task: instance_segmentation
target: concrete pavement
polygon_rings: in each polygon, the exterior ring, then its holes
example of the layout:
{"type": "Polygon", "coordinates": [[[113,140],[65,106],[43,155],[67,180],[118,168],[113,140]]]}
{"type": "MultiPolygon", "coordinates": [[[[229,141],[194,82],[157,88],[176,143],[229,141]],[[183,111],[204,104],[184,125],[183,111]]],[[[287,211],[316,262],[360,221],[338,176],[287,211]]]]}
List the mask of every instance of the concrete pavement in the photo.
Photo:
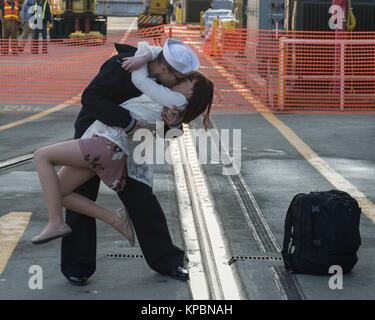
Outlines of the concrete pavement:
{"type": "MultiPolygon", "coordinates": [[[[139,248],[131,249],[110,227],[98,222],[98,268],[89,286],[80,288],[69,286],[59,271],[59,240],[46,245],[42,248],[30,245],[30,240],[42,227],[46,221],[46,212],[34,166],[30,163],[25,165],[0,172],[0,206],[2,215],[12,211],[29,211],[33,213],[28,227],[0,279],[0,299],[68,299],[73,297],[77,299],[151,299],[155,297],[169,299],[189,299],[188,285],[156,274],[148,268],[143,258],[136,256],[141,254],[139,248]],[[26,288],[29,277],[28,268],[34,264],[43,265],[45,280],[45,289],[40,291],[26,288]],[[111,254],[122,254],[120,258],[111,258],[111,254]]],[[[328,190],[334,187],[323,177],[268,123],[259,114],[214,114],[212,118],[218,128],[237,128],[242,130],[242,152],[241,173],[279,244],[282,243],[284,218],[289,204],[294,194],[314,190],[328,190]]],[[[371,133],[375,131],[374,117],[353,115],[326,115],[314,116],[288,115],[279,117],[293,129],[336,170],[374,201],[374,153],[371,133]]],[[[281,299],[281,295],[270,270],[270,266],[282,266],[279,252],[262,252],[256,244],[228,179],[222,175],[220,165],[208,164],[203,166],[215,204],[215,208],[220,215],[232,257],[249,257],[234,261],[249,299],[281,299]],[[276,258],[270,261],[254,259],[261,256],[276,258]]],[[[362,245],[359,254],[359,261],[352,273],[344,277],[344,290],[331,290],[328,286],[329,277],[298,275],[297,278],[306,299],[374,299],[374,223],[363,215],[361,222],[362,245]]],[[[155,184],[154,189],[166,213],[172,235],[177,245],[183,245],[174,190],[175,186],[171,166],[165,165],[156,168],[155,184]]],[[[72,121],[79,108],[72,108],[56,114],[54,125],[45,126],[45,137],[54,136],[56,141],[68,138],[72,121]]],[[[9,150],[13,149],[31,152],[36,145],[30,144],[26,149],[23,131],[19,129],[13,137],[9,150]]],[[[99,203],[113,209],[120,205],[119,199],[106,188],[102,188],[99,203]]],[[[41,123],[31,123],[31,132],[38,132],[41,123]]],[[[39,144],[50,143],[50,139],[42,140],[38,135],[39,144]]],[[[41,124],[50,123],[51,119],[46,117],[41,124]]],[[[196,120],[192,127],[200,127],[200,121],[196,120]]],[[[14,152],[5,150],[5,154],[14,152]]]]}
{"type": "MultiPolygon", "coordinates": [[[[242,151],[241,174],[253,194],[258,205],[279,245],[282,245],[284,220],[290,202],[294,195],[301,192],[307,193],[314,190],[330,190],[335,187],[313,168],[279,132],[260,115],[251,113],[245,114],[214,114],[212,118],[219,130],[237,128],[242,130],[242,151]]],[[[375,150],[373,139],[375,133],[374,116],[354,115],[284,115],[278,117],[291,128],[314,150],[340,174],[362,191],[371,201],[375,202],[375,190],[374,186],[375,176],[375,150]]],[[[358,253],[359,261],[352,273],[344,276],[343,290],[331,290],[328,285],[329,276],[296,275],[306,299],[374,299],[375,273],[374,223],[363,214],[361,220],[362,245],[358,253]]],[[[260,256],[281,257],[277,251],[263,251],[258,247],[242,211],[233,188],[221,173],[221,166],[204,165],[204,169],[224,227],[233,256],[255,257],[260,256]]],[[[267,261],[252,259],[235,261],[250,299],[281,299],[280,292],[270,271],[270,266],[283,266],[280,260],[267,261]]]]}

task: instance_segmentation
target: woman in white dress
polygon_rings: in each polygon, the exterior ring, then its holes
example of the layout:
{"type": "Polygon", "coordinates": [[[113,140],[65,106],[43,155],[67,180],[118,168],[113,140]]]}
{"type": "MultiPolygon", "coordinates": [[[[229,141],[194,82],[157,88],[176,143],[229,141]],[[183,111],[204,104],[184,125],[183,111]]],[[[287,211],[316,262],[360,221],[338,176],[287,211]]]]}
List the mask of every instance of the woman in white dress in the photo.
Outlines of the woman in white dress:
{"type": "MultiPolygon", "coordinates": [[[[117,192],[124,188],[126,175],[130,172],[127,164],[134,148],[133,139],[121,128],[107,126],[99,121],[95,121],[88,129],[81,139],[64,142],[42,148],[34,152],[34,161],[47,205],[49,221],[41,233],[32,239],[32,243],[39,244],[58,238],[63,237],[71,233],[71,229],[65,222],[62,215],[62,207],[99,219],[109,224],[127,238],[133,247],[135,243],[133,228],[125,208],[113,212],[98,205],[92,201],[72,191],[96,175],[108,186],[117,192]],[[57,174],[54,166],[63,166],[57,174]]],[[[180,109],[183,116],[183,122],[188,123],[206,111],[204,125],[207,130],[208,118],[213,98],[213,83],[196,71],[170,89],[158,84],[148,77],[146,63],[154,59],[160,52],[161,48],[148,46],[147,43],[139,43],[136,55],[123,62],[123,68],[132,71],[132,80],[135,86],[145,94],[124,102],[121,106],[129,110],[133,118],[137,120],[141,127],[154,128],[156,121],[161,121],[161,110],[166,106],[180,109]]]]}

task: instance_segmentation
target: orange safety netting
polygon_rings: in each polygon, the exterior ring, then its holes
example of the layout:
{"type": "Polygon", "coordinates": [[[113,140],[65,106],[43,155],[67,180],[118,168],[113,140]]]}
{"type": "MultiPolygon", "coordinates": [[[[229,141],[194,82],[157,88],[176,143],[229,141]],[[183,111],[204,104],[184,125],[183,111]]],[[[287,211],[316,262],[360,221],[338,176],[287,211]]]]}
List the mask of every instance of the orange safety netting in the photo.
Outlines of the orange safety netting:
{"type": "MultiPolygon", "coordinates": [[[[264,111],[269,110],[275,112],[335,112],[339,111],[360,112],[375,111],[375,32],[344,33],[326,32],[274,31],[270,30],[252,31],[242,29],[214,28],[203,37],[199,26],[186,26],[166,25],[153,28],[131,31],[125,42],[134,45],[139,41],[144,40],[156,45],[162,45],[167,37],[172,37],[185,41],[199,54],[202,66],[201,71],[215,82],[215,98],[214,111],[264,111]]],[[[105,41],[91,40],[52,40],[48,42],[48,54],[42,54],[42,41],[40,41],[39,55],[30,53],[32,47],[30,41],[19,56],[8,55],[0,57],[0,104],[59,104],[81,93],[98,71],[100,66],[113,53],[113,43],[123,40],[124,33],[112,34],[105,41]]]]}
{"type": "Polygon", "coordinates": [[[111,54],[114,48],[112,43],[120,41],[125,33],[121,32],[113,34],[110,38],[102,39],[76,39],[48,40],[47,47],[49,53],[43,54],[43,41],[39,39],[38,48],[38,54],[33,54],[37,48],[32,41],[18,40],[16,44],[5,45],[6,41],[2,40],[0,60],[0,105],[9,104],[13,105],[24,104],[30,105],[59,104],[79,95],[98,71],[100,66],[111,54]],[[4,55],[4,51],[9,47],[8,53],[4,55]],[[19,53],[14,56],[14,52],[19,53]]]}

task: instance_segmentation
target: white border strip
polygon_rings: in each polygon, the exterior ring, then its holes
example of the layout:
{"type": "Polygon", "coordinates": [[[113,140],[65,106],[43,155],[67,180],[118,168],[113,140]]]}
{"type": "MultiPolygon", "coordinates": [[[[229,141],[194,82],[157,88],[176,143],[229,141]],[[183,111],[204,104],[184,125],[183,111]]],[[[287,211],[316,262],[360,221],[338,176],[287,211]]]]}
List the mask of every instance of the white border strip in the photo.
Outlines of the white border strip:
{"type": "Polygon", "coordinates": [[[170,144],[170,149],[171,157],[173,160],[173,167],[176,186],[176,191],[180,215],[180,222],[183,232],[187,256],[189,261],[188,265],[190,282],[189,281],[192,298],[195,300],[210,300],[210,293],[208,285],[208,281],[204,272],[204,270],[199,241],[195,226],[193,210],[189,195],[189,191],[185,177],[183,166],[179,150],[178,142],[174,140],[170,144]]]}
{"type": "Polygon", "coordinates": [[[184,133],[183,138],[178,140],[181,158],[185,164],[185,176],[187,180],[190,193],[195,221],[201,247],[201,254],[204,258],[204,266],[211,294],[211,299],[218,300],[238,300],[242,298],[238,277],[235,272],[229,264],[230,255],[227,247],[223,229],[213,203],[206,181],[199,164],[196,149],[188,126],[184,124],[184,133]]]}

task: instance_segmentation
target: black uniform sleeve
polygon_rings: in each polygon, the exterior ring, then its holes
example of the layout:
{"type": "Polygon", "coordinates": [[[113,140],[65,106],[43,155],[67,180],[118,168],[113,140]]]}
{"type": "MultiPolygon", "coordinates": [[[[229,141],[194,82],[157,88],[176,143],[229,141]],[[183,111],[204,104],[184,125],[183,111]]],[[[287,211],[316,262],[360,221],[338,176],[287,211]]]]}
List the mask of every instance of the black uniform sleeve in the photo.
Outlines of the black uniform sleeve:
{"type": "Polygon", "coordinates": [[[128,133],[134,126],[136,121],[130,115],[129,111],[119,106],[115,98],[119,94],[115,92],[122,89],[125,80],[131,82],[129,73],[122,69],[121,65],[114,59],[109,59],[102,67],[99,73],[92,81],[87,88],[83,92],[81,100],[83,108],[96,119],[104,123],[109,126],[115,126],[124,128],[128,133]]]}

